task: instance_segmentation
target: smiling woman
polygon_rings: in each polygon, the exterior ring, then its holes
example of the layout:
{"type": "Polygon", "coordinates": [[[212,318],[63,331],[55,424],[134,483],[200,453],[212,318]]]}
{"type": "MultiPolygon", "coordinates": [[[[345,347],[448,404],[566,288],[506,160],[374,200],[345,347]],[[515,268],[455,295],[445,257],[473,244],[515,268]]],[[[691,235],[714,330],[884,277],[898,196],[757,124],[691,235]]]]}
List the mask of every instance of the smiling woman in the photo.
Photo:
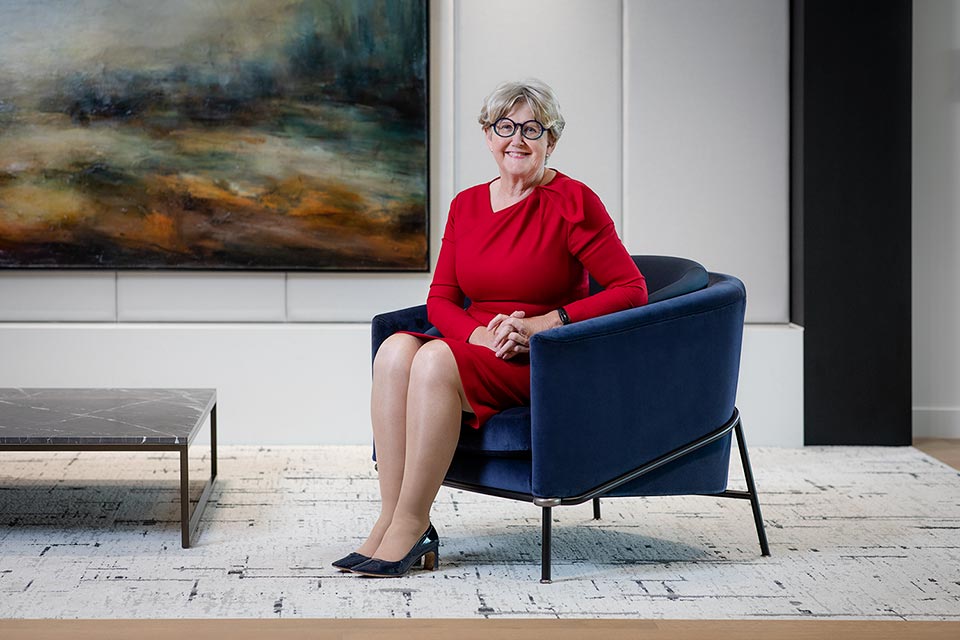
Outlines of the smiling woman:
{"type": "Polygon", "coordinates": [[[382,506],[367,540],[354,552],[334,563],[337,568],[375,577],[395,577],[404,574],[423,557],[425,568],[436,568],[440,537],[430,521],[430,508],[456,449],[462,423],[478,429],[496,412],[530,403],[529,338],[546,329],[644,304],[647,299],[645,281],[617,235],[612,221],[596,194],[585,185],[545,165],[565,126],[553,90],[537,80],[500,85],[484,102],[479,121],[500,176],[461,192],[452,202],[427,303],[429,321],[443,335],[399,332],[384,340],[375,357],[371,416],[376,445],[382,506]],[[589,296],[588,272],[605,290],[589,296]]]}

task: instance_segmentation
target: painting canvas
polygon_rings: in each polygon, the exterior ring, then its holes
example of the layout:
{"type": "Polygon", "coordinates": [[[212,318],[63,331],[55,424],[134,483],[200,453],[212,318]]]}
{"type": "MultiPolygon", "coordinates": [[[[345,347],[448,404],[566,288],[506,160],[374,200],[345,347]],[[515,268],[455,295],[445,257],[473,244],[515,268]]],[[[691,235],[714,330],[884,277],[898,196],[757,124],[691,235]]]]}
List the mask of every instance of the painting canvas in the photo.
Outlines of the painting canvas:
{"type": "Polygon", "coordinates": [[[354,270],[428,270],[427,102],[427,3],[421,0],[8,0],[0,4],[0,267],[23,268],[354,270]]]}

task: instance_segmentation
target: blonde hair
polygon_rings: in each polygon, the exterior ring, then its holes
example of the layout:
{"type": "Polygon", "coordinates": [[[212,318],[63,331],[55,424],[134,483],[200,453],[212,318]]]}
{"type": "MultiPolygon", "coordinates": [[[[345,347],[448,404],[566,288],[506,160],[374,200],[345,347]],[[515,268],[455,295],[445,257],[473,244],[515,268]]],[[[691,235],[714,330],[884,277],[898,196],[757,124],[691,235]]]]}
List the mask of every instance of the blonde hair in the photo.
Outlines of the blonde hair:
{"type": "Polygon", "coordinates": [[[520,100],[525,100],[536,118],[546,129],[550,145],[555,145],[561,136],[565,124],[558,101],[552,89],[544,82],[532,78],[518,82],[505,82],[497,86],[483,101],[478,121],[485,130],[501,118],[506,116],[520,100]]]}

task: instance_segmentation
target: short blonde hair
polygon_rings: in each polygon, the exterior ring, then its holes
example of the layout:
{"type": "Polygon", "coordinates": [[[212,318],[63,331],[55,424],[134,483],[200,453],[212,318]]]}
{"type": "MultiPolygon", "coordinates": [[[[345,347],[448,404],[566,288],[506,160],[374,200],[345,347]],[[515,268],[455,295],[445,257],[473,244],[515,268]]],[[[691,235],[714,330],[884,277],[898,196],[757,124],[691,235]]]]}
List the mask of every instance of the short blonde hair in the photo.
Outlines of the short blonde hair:
{"type": "Polygon", "coordinates": [[[505,82],[499,85],[484,99],[478,120],[485,130],[510,112],[518,101],[525,100],[533,112],[535,118],[547,129],[548,141],[551,145],[557,144],[565,125],[558,101],[552,89],[544,82],[532,78],[518,82],[505,82]]]}

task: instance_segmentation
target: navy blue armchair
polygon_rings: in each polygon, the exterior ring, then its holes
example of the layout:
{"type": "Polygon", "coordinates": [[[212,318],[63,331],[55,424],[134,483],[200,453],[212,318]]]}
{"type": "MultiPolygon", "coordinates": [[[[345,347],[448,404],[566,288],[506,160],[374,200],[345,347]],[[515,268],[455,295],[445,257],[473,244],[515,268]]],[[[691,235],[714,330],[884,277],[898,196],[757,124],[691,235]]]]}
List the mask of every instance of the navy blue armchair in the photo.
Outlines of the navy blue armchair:
{"type": "MultiPolygon", "coordinates": [[[[746,297],[743,283],[735,277],[709,272],[693,261],[663,256],[633,256],[648,283],[648,305],[540,332],[531,339],[531,406],[508,409],[493,417],[479,430],[465,427],[444,483],[449,487],[534,503],[542,509],[542,583],[551,579],[551,508],[593,501],[595,519],[600,517],[600,497],[703,494],[750,500],[762,554],[770,555],[738,410],[735,405],[746,297]],[[726,489],[732,436],[735,431],[747,487],[746,491],[726,489]]],[[[372,323],[373,354],[392,333],[401,330],[435,333],[423,305],[376,316],[372,323]]]]}

